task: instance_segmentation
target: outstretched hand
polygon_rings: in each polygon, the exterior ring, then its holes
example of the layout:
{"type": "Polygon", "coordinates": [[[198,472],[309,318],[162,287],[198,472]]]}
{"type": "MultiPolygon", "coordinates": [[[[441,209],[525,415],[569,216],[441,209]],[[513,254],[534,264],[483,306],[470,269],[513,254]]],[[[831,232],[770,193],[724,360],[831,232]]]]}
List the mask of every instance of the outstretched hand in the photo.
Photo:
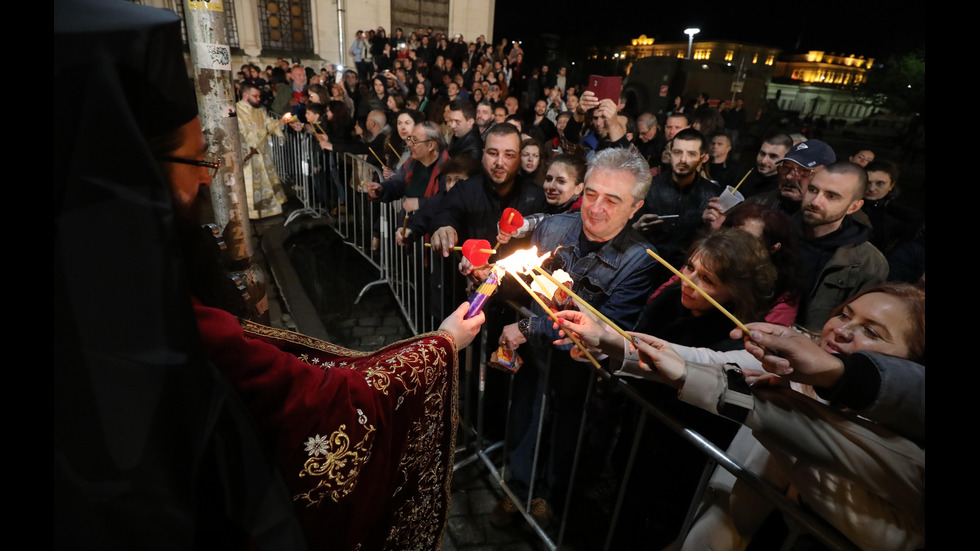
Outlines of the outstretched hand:
{"type": "Polygon", "coordinates": [[[683,386],[687,371],[685,360],[672,348],[668,342],[653,336],[641,333],[629,332],[634,338],[636,347],[640,357],[639,366],[646,370],[655,371],[661,375],[666,383],[676,388],[683,386]]]}
{"type": "Polygon", "coordinates": [[[430,242],[433,249],[444,257],[449,257],[457,241],[457,234],[454,228],[450,226],[442,226],[433,233],[430,242]]]}
{"type": "Polygon", "coordinates": [[[568,334],[573,334],[587,347],[591,350],[596,350],[600,348],[605,334],[604,325],[580,311],[574,310],[563,310],[554,313],[561,323],[553,323],[553,328],[558,330],[561,338],[552,343],[559,346],[574,344],[568,334]]]}
{"type": "Polygon", "coordinates": [[[361,190],[368,194],[371,200],[380,198],[383,192],[383,188],[380,183],[376,182],[364,182],[361,187],[361,190]]]}
{"type": "Polygon", "coordinates": [[[464,302],[440,324],[439,329],[444,330],[452,334],[457,344],[460,349],[467,347],[475,338],[485,320],[485,316],[482,311],[468,320],[464,318],[469,307],[469,302],[464,302]]]}
{"type": "Polygon", "coordinates": [[[763,368],[769,372],[802,383],[825,388],[833,387],[843,374],[844,366],[842,361],[824,350],[807,336],[787,327],[765,323],[750,323],[746,325],[751,332],[748,337],[739,329],[734,329],[730,334],[732,338],[744,338],[746,350],[762,363],[763,368]]]}

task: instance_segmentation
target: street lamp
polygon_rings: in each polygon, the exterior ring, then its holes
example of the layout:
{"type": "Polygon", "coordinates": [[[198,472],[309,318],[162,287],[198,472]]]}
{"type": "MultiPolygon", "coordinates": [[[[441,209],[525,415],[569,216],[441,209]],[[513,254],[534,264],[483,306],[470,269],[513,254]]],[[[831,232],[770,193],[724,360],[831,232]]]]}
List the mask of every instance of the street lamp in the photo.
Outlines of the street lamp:
{"type": "Polygon", "coordinates": [[[687,59],[691,59],[692,48],[693,42],[693,36],[701,31],[699,28],[695,28],[690,28],[684,29],[684,33],[689,36],[689,43],[688,48],[687,59]]]}

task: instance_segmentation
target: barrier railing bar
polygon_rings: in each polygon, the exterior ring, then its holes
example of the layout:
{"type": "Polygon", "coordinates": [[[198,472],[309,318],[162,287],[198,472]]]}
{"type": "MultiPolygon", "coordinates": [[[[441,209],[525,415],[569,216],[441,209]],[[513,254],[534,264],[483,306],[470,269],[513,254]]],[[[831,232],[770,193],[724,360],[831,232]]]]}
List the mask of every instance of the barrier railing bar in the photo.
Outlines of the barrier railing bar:
{"type": "Polygon", "coordinates": [[[603,550],[608,551],[612,543],[614,534],[618,521],[618,519],[633,470],[635,459],[639,449],[640,438],[645,428],[647,418],[647,414],[644,410],[640,410],[640,420],[638,421],[623,477],[614,507],[612,517],[603,550]]]}

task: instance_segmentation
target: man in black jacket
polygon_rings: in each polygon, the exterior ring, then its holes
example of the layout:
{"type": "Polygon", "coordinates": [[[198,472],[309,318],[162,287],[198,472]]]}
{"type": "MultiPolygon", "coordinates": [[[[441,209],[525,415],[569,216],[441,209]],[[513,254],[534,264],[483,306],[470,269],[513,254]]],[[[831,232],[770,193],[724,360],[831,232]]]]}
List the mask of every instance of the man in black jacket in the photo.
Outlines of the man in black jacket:
{"type": "Polygon", "coordinates": [[[475,123],[476,107],[472,100],[464,99],[455,99],[449,103],[450,113],[450,125],[453,131],[454,135],[449,147],[449,154],[452,159],[462,155],[466,155],[478,160],[482,159],[483,141],[480,135],[480,131],[475,123]]]}
{"type": "Polygon", "coordinates": [[[523,215],[541,212],[546,204],[542,188],[531,185],[524,185],[516,180],[520,159],[520,136],[515,127],[508,124],[494,126],[489,132],[483,155],[483,175],[460,182],[446,195],[433,219],[432,226],[434,230],[431,241],[434,250],[447,257],[457,243],[466,239],[485,239],[493,241],[497,234],[497,224],[505,208],[514,208],[523,215]]]}
{"type": "MultiPolygon", "coordinates": [[[[686,259],[687,250],[702,226],[702,215],[710,199],[717,196],[723,190],[719,185],[701,176],[699,172],[701,165],[708,161],[706,138],[693,127],[679,131],[672,141],[670,149],[671,171],[659,174],[653,181],[633,226],[647,237],[665,259],[675,266],[681,266],[686,259]]],[[[656,282],[661,283],[671,275],[667,270],[660,270],[656,277],[656,282]]]]}

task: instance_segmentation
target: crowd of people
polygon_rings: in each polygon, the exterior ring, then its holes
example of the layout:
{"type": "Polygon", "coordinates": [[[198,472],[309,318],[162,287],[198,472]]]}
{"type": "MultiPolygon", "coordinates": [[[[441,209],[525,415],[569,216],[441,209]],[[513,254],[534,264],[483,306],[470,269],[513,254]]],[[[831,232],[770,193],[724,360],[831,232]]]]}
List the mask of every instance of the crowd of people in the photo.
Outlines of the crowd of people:
{"type": "MultiPolygon", "coordinates": [[[[666,545],[676,537],[705,459],[666,427],[652,422],[643,429],[634,470],[626,434],[637,428],[629,403],[605,381],[582,406],[595,374],[582,364],[586,352],[620,377],[632,377],[639,393],[728,451],[778,491],[790,494],[864,549],[919,549],[925,547],[924,462],[924,220],[895,201],[900,169],[865,149],[842,160],[828,143],[776,134],[763,136],[754,162],[735,158],[735,146],[748,140],[741,100],[719,112],[704,94],[661,113],[627,113],[623,99],[603,97],[571,80],[565,68],[527,67],[521,45],[424,31],[387,33],[380,28],[357,34],[349,50],[354,67],[340,74],[279,62],[273,67],[243,66],[237,86],[251,218],[278,214],[285,197],[267,149],[269,137],[309,133],[323,151],[358,154],[379,168],[384,179],[350,188],[327,161],[318,174],[332,181],[333,214],[345,214],[350,192],[400,204],[404,215],[393,238],[398,245],[423,240],[447,260],[467,238],[499,242],[496,259],[532,245],[551,253],[542,269],[566,274],[575,294],[633,336],[627,340],[565,297],[540,306],[508,278],[484,308],[485,328],[498,349],[524,359],[514,376],[511,416],[491,416],[487,431],[507,438],[510,488],[543,528],[566,506],[579,428],[588,413],[577,490],[586,495],[602,482],[632,476],[617,544],[622,547],[666,545]],[[500,225],[504,209],[516,209],[524,219],[516,229],[500,225]],[[712,301],[747,324],[748,334],[736,328],[712,301]],[[504,299],[527,304],[532,316],[517,316],[504,299]],[[721,199],[738,186],[742,200],[729,209],[721,199]],[[686,277],[676,276],[647,252],[656,252],[686,277]]],[[[241,398],[211,407],[205,395],[179,418],[246,410],[265,455],[284,477],[269,495],[291,501],[295,518],[279,536],[304,539],[311,548],[435,548],[448,516],[447,486],[453,446],[456,352],[475,338],[484,318],[464,319],[459,297],[432,297],[453,306],[439,331],[363,356],[323,342],[235,320],[191,271],[190,284],[176,282],[161,318],[190,331],[178,350],[160,359],[167,367],[185,356],[193,372],[241,398]]],[[[179,281],[198,189],[210,184],[213,163],[195,109],[174,99],[131,114],[129,159],[153,158],[139,171],[171,197],[177,228],[165,235],[179,281]]],[[[156,529],[172,541],[246,546],[262,538],[242,527],[263,516],[234,516],[238,468],[213,476],[234,453],[221,445],[225,424],[216,424],[186,456],[193,469],[157,458],[144,472],[177,471],[183,492],[169,494],[180,530],[156,529]]],[[[137,518],[146,493],[122,490],[111,500],[86,477],[93,461],[69,435],[101,434],[104,417],[71,414],[97,410],[103,393],[75,395],[60,386],[56,395],[78,406],[56,414],[56,493],[73,501],[58,511],[59,542],[83,525],[92,542],[128,541],[117,534],[118,519],[137,518]]],[[[766,533],[769,508],[719,470],[684,549],[741,549],[766,533]]],[[[133,391],[125,380],[100,374],[116,358],[89,343],[101,341],[62,315],[73,340],[59,341],[58,354],[87,358],[82,367],[107,388],[133,391]]],[[[487,379],[488,408],[501,407],[510,373],[496,372],[487,379]]],[[[489,268],[462,259],[451,267],[474,286],[485,278],[489,268]]],[[[506,498],[495,507],[490,522],[502,527],[516,522],[518,505],[506,498]]],[[[153,399],[177,412],[184,383],[153,399]]],[[[166,421],[145,423],[147,440],[159,445],[170,437],[153,432],[166,421]]],[[[125,474],[142,484],[157,492],[153,477],[125,474]]],[[[66,285],[55,289],[59,298],[81,300],[66,285]]],[[[70,176],[58,190],[92,180],[70,176]]],[[[74,221],[69,203],[57,224],[74,221]]],[[[139,106],[139,94],[119,100],[139,106]]],[[[173,94],[187,103],[188,89],[173,94]]]]}
{"type": "MultiPolygon", "coordinates": [[[[566,498],[576,435],[583,413],[581,401],[590,376],[559,332],[573,330],[616,361],[633,353],[633,371],[643,394],[722,446],[780,458],[800,452],[775,435],[736,415],[754,433],[672,399],[672,391],[641,376],[658,371],[672,387],[686,389],[683,361],[737,363],[756,400],[769,400],[770,386],[799,394],[778,407],[825,408],[828,420],[818,428],[833,434],[844,418],[879,429],[887,418],[861,413],[887,398],[886,371],[844,378],[860,390],[844,390],[841,383],[806,386],[811,378],[761,376],[782,344],[757,345],[789,327],[817,343],[806,352],[850,365],[852,352],[872,352],[909,360],[902,368],[924,365],[924,321],[914,317],[924,303],[924,263],[924,221],[922,215],[896,201],[899,166],[862,149],[843,159],[824,141],[777,133],[762,137],[755,159],[736,159],[737,146],[751,143],[741,99],[719,109],[704,94],[677,100],[666,113],[629,113],[622,98],[602,98],[571,80],[565,68],[527,67],[519,44],[496,45],[420,31],[388,38],[381,28],[358,34],[350,49],[355,68],[338,75],[284,63],[273,69],[267,100],[275,114],[294,113],[293,131],[313,133],[324,150],[383,153],[365,158],[383,169],[384,180],[364,185],[372,200],[401,202],[406,219],[393,238],[402,245],[423,239],[447,259],[467,238],[501,242],[497,258],[532,244],[555,253],[545,266],[569,273],[575,292],[620,326],[638,332],[638,341],[624,346],[569,309],[566,329],[553,325],[547,313],[505,283],[486,309],[488,330],[501,348],[524,359],[514,381],[513,411],[507,428],[511,485],[538,522],[546,526],[566,498]],[[653,249],[725,307],[758,331],[752,335],[729,335],[732,323],[690,285],[645,253],[653,249]],[[544,396],[548,396],[547,437],[531,495],[533,458],[544,396]],[[516,232],[500,231],[498,222],[507,207],[521,212],[525,222],[516,232]],[[535,316],[518,320],[502,303],[504,297],[528,304],[535,316]],[[674,353],[675,348],[735,354],[736,362],[706,353],[674,353]],[[895,309],[881,308],[890,296],[902,297],[895,309]],[[723,194],[737,195],[734,208],[721,201],[723,194]],[[315,124],[326,112],[326,129],[315,124]]],[[[668,429],[647,426],[640,450],[643,461],[659,463],[674,476],[637,476],[641,490],[631,494],[625,526],[644,526],[657,517],[658,533],[633,533],[647,542],[676,535],[682,509],[692,492],[704,460],[668,429]]],[[[888,493],[845,470],[837,475],[870,496],[851,517],[827,514],[832,524],[855,541],[911,550],[924,541],[921,501],[888,502],[888,493]],[[882,512],[874,507],[889,509],[889,520],[871,530],[852,521],[882,512]]],[[[625,445],[608,437],[631,426],[623,404],[607,395],[586,410],[602,413],[584,454],[586,463],[624,475],[625,445]]],[[[733,522],[720,490],[713,493],[718,503],[705,503],[692,542],[724,529],[738,534],[730,548],[744,548],[766,515],[759,513],[752,523],[733,522]]],[[[811,464],[795,456],[806,468],[785,467],[781,478],[759,467],[782,491],[793,485],[809,507],[827,507],[829,476],[815,475],[811,464]]],[[[912,441],[924,473],[924,435],[893,424],[889,438],[912,441]]],[[[512,523],[518,507],[504,499],[491,517],[498,527],[512,523]]],[[[474,285],[487,276],[488,266],[473,266],[464,257],[457,268],[474,285]]],[[[910,494],[921,500],[922,479],[908,479],[910,494]]],[[[684,390],[684,401],[705,407],[693,394],[719,390],[684,390]]],[[[924,400],[901,413],[924,417],[924,400]]],[[[335,213],[344,208],[344,195],[337,195],[335,213]]],[[[728,483],[726,495],[740,496],[728,483]]],[[[733,385],[723,369],[720,381],[733,385]]],[[[435,297],[451,303],[461,297],[435,297]]]]}

